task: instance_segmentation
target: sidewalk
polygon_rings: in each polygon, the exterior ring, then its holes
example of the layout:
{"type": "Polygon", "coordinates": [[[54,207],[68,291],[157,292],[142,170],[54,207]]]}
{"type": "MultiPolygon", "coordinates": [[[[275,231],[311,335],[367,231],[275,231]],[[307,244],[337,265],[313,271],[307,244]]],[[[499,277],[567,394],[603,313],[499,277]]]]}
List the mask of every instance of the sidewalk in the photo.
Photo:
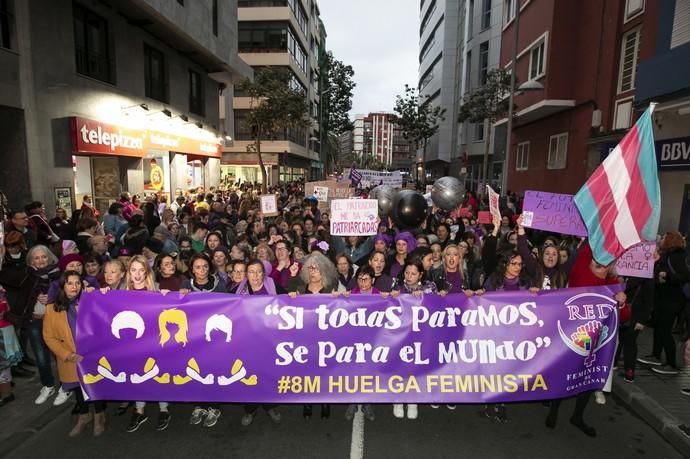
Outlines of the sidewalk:
{"type": "MultiPolygon", "coordinates": [[[[638,363],[634,383],[628,383],[624,381],[621,366],[613,378],[613,395],[618,398],[662,435],[665,439],[679,450],[690,454],[690,438],[686,437],[676,426],[682,424],[690,425],[690,396],[686,396],[680,393],[680,388],[690,388],[690,367],[686,367],[682,370],[680,375],[674,376],[659,375],[649,370],[649,367],[638,363]]],[[[653,329],[645,329],[638,338],[638,356],[651,354],[653,329]]]]}
{"type": "Polygon", "coordinates": [[[42,387],[37,376],[30,378],[14,378],[15,386],[13,390],[16,400],[0,408],[0,417],[4,426],[9,427],[0,429],[0,457],[4,457],[18,446],[47,425],[69,411],[75,405],[73,396],[61,406],[53,406],[54,395],[41,405],[36,405],[34,401],[42,387]]]}

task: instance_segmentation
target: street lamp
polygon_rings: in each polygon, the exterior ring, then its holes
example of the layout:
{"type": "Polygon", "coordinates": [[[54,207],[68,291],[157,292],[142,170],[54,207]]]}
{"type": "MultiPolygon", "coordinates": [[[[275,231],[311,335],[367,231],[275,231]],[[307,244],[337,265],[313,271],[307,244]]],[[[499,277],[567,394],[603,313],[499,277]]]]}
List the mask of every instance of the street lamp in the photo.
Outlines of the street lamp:
{"type": "MultiPolygon", "coordinates": [[[[512,54],[512,68],[510,77],[509,96],[506,143],[503,165],[503,170],[501,188],[501,194],[505,195],[507,191],[508,170],[510,163],[510,159],[513,118],[513,110],[515,91],[516,72],[518,48],[519,27],[520,5],[520,1],[516,0],[516,9],[514,21],[514,34],[512,54]]],[[[536,80],[529,80],[519,86],[517,91],[526,92],[524,91],[543,90],[544,86],[536,80]]]]}

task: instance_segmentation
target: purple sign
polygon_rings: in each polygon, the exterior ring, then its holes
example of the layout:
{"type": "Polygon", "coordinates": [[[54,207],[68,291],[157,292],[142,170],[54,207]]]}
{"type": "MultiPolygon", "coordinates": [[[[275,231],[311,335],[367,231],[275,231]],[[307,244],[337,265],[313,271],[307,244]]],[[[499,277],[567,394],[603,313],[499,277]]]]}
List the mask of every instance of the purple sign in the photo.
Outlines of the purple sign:
{"type": "Polygon", "coordinates": [[[621,276],[631,276],[650,279],[654,277],[654,271],[656,247],[656,242],[645,241],[628,248],[616,261],[616,273],[621,276]]]}
{"type": "Polygon", "coordinates": [[[530,228],[571,235],[586,237],[588,234],[587,229],[573,200],[573,195],[566,194],[550,193],[539,191],[526,191],[524,197],[522,218],[524,226],[530,228]]]}
{"type": "Polygon", "coordinates": [[[618,311],[614,296],[618,286],[554,290],[536,294],[525,292],[501,292],[468,298],[463,294],[446,296],[426,295],[419,299],[409,295],[385,299],[375,295],[353,295],[348,298],[335,298],[329,295],[281,296],[245,296],[209,293],[167,294],[115,291],[104,294],[97,292],[82,295],[78,319],[77,352],[85,357],[78,367],[83,389],[92,399],[160,401],[266,403],[351,403],[356,402],[485,403],[555,399],[606,387],[617,342],[618,311]]]}

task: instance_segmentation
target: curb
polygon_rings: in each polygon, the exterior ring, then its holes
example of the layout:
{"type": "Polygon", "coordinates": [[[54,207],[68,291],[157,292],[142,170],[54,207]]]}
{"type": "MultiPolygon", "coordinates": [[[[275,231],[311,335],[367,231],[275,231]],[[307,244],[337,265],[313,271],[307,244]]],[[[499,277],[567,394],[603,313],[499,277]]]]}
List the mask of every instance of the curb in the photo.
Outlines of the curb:
{"type": "Polygon", "coordinates": [[[63,417],[65,413],[69,413],[74,403],[66,403],[61,406],[49,410],[44,412],[32,419],[26,428],[7,437],[0,442],[0,457],[6,457],[18,448],[24,443],[32,438],[32,436],[40,432],[53,422],[63,417]]]}
{"type": "Polygon", "coordinates": [[[620,377],[614,376],[612,395],[638,415],[654,429],[667,441],[677,449],[681,454],[685,455],[690,449],[690,438],[686,437],[678,428],[677,426],[683,423],[660,405],[642,389],[633,384],[624,382],[620,377]]]}

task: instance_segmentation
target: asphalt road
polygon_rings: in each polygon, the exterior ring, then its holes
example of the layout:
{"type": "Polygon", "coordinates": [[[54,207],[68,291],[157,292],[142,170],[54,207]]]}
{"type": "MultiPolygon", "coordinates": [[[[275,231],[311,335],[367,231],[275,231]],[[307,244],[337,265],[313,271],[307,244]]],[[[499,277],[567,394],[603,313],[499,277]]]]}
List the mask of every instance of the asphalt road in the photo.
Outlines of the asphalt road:
{"type": "Polygon", "coordinates": [[[154,430],[158,406],[150,405],[146,409],[152,418],[135,433],[124,432],[130,416],[117,417],[112,414],[115,406],[109,408],[108,429],[101,438],[93,438],[90,433],[74,439],[66,437],[74,422],[66,412],[62,414],[10,453],[9,458],[136,458],[140,457],[163,458],[338,458],[359,457],[360,452],[367,458],[551,458],[566,459],[675,458],[690,457],[690,451],[681,453],[663,440],[654,430],[609,396],[607,405],[601,406],[590,403],[585,417],[598,431],[597,438],[589,438],[569,424],[568,419],[573,406],[573,401],[563,402],[559,423],[554,430],[547,429],[543,423],[548,409],[538,403],[508,406],[509,423],[495,423],[483,417],[480,406],[459,406],[453,411],[421,406],[418,420],[401,420],[393,418],[391,405],[376,406],[376,421],[364,421],[359,415],[355,420],[355,434],[353,439],[353,422],[344,420],[345,406],[334,406],[330,420],[318,419],[319,409],[315,407],[315,417],[307,423],[301,418],[301,406],[282,406],[283,422],[277,426],[273,424],[262,409],[251,426],[241,427],[242,408],[238,406],[224,406],[222,417],[214,428],[189,425],[190,405],[171,405],[172,420],[169,429],[161,433],[154,430]]]}

